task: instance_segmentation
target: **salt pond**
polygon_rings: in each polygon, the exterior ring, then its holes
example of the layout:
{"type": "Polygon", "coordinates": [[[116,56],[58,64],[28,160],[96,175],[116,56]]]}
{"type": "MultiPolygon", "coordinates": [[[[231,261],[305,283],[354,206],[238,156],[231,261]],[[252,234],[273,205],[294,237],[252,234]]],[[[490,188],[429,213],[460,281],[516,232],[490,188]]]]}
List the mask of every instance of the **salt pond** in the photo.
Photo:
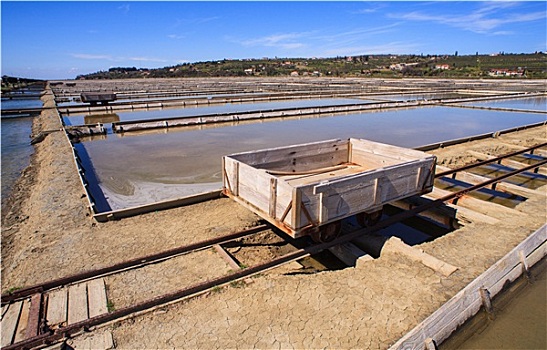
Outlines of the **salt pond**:
{"type": "Polygon", "coordinates": [[[478,102],[466,103],[466,105],[482,107],[506,108],[539,111],[547,112],[547,97],[543,96],[541,97],[521,98],[517,99],[497,100],[478,102]]]}
{"type": "MultiPolygon", "coordinates": [[[[421,145],[480,134],[545,121],[545,116],[541,114],[464,109],[449,107],[424,107],[418,108],[312,118],[269,121],[265,120],[250,124],[196,128],[165,129],[140,134],[132,133],[113,135],[93,140],[85,140],[78,145],[80,155],[84,154],[84,160],[88,169],[92,164],[101,190],[108,201],[108,206],[100,211],[119,209],[221,188],[221,156],[246,151],[337,138],[362,138],[407,147],[416,147],[421,145]]],[[[96,192],[94,197],[104,195],[96,192]]]]}
{"type": "MultiPolygon", "coordinates": [[[[238,113],[252,111],[291,108],[298,108],[341,105],[352,104],[359,104],[374,103],[370,100],[332,98],[334,99],[321,99],[299,100],[253,103],[230,103],[211,106],[196,105],[178,109],[164,109],[152,111],[128,112],[118,112],[116,113],[120,121],[135,121],[148,119],[165,118],[171,118],[189,116],[193,116],[222,113],[238,113]]],[[[85,124],[85,115],[79,114],[80,115],[63,116],[64,125],[81,125],[85,124]]]]}

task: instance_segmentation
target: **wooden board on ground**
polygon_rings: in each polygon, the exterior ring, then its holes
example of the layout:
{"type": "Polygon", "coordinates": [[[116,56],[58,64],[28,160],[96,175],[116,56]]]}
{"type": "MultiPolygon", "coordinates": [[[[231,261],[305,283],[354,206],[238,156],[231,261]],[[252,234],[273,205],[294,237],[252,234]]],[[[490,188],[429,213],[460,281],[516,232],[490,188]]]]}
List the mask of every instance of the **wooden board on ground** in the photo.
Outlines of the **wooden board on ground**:
{"type": "Polygon", "coordinates": [[[14,342],[18,342],[24,340],[26,337],[26,333],[28,325],[31,302],[30,299],[24,299],[23,303],[16,331],[15,336],[14,342]]]}
{"type": "Polygon", "coordinates": [[[48,294],[48,302],[46,318],[48,323],[48,327],[55,328],[61,326],[66,322],[67,318],[68,298],[67,289],[63,288],[52,292],[48,294]]]}
{"type": "Polygon", "coordinates": [[[67,321],[69,325],[82,321],[88,318],[87,287],[86,283],[83,283],[71,286],[70,285],[68,292],[69,296],[68,309],[68,317],[67,321]]]}
{"type": "Polygon", "coordinates": [[[8,308],[1,321],[1,346],[3,347],[12,344],[13,339],[15,338],[15,334],[17,327],[18,320],[22,309],[23,304],[22,300],[9,305],[8,308]]]}
{"type": "Polygon", "coordinates": [[[88,282],[87,283],[88,303],[89,317],[91,318],[108,312],[107,305],[107,299],[104,281],[101,277],[100,279],[95,279],[88,282]]]}

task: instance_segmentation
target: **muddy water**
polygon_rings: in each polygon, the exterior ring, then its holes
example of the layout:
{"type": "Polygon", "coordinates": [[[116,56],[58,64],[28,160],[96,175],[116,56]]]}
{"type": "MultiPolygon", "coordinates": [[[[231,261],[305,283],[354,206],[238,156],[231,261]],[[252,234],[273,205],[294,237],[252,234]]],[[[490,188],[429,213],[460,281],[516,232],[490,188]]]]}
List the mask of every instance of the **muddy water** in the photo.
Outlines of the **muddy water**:
{"type": "Polygon", "coordinates": [[[482,310],[444,343],[440,345],[440,350],[471,349],[547,349],[547,271],[545,260],[532,269],[532,283],[527,282],[525,278],[517,282],[501,295],[493,300],[495,319],[489,319],[482,310]]]}
{"type": "Polygon", "coordinates": [[[121,135],[109,135],[103,139],[82,143],[95,170],[101,188],[113,209],[128,207],[221,188],[221,156],[246,151],[337,138],[363,138],[407,147],[411,147],[484,133],[500,129],[543,121],[544,117],[536,114],[489,111],[439,107],[424,107],[403,110],[277,121],[266,121],[242,125],[221,126],[199,130],[192,128],[167,129],[141,134],[128,133],[121,135]]]}

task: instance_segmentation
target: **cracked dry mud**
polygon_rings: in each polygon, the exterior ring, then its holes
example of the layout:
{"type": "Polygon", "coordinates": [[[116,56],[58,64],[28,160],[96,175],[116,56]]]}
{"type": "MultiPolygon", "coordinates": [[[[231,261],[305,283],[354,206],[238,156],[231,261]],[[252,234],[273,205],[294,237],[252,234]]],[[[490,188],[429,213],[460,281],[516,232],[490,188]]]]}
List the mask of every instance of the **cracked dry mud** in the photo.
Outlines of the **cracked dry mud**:
{"type": "MultiPolygon", "coordinates": [[[[500,220],[499,224],[469,223],[452,233],[420,246],[424,251],[460,269],[447,278],[422,265],[395,253],[385,252],[381,257],[354,268],[310,274],[287,274],[281,269],[249,279],[249,283],[231,286],[99,329],[95,333],[111,331],[117,348],[187,348],[198,349],[221,348],[346,348],[385,349],[436,309],[545,222],[545,196],[530,199],[515,208],[522,214],[489,213],[500,220]]],[[[209,238],[256,225],[258,217],[227,198],[100,224],[94,222],[88,215],[85,201],[67,141],[61,133],[52,133],[36,146],[36,154],[14,192],[14,196],[2,214],[2,291],[11,287],[26,286],[209,238]]],[[[225,274],[229,269],[212,251],[203,251],[190,257],[173,259],[168,263],[109,277],[106,281],[111,299],[118,308],[155,295],[169,288],[188,286],[188,281],[225,274]]],[[[526,146],[547,140],[546,129],[541,127],[431,152],[438,156],[440,164],[454,167],[469,161],[464,150],[471,149],[485,153],[500,154],[510,150],[511,144],[526,146]]],[[[56,112],[47,110],[35,121],[34,133],[60,127],[56,112]]],[[[252,252],[267,257],[272,251],[256,250],[252,252]]],[[[45,95],[46,106],[53,103],[51,96],[45,95]]]]}

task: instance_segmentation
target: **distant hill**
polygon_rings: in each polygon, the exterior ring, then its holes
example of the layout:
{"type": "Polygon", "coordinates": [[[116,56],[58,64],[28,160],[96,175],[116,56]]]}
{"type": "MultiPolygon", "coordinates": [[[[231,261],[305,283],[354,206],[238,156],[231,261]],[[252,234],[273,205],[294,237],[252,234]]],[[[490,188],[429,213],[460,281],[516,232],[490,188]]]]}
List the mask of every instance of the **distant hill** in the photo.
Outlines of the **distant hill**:
{"type": "Polygon", "coordinates": [[[23,78],[4,75],[1,78],[1,91],[4,92],[10,91],[16,89],[24,88],[37,83],[43,83],[42,80],[23,78]]]}
{"type": "Polygon", "coordinates": [[[382,77],[386,78],[407,77],[473,78],[496,77],[531,78],[547,78],[547,55],[541,52],[529,54],[464,55],[460,57],[457,52],[453,55],[367,55],[326,58],[274,58],[227,60],[189,63],[161,68],[153,69],[130,67],[119,67],[84,75],[80,75],[75,79],[101,79],[154,78],[256,76],[324,76],[347,77],[382,77]]]}

